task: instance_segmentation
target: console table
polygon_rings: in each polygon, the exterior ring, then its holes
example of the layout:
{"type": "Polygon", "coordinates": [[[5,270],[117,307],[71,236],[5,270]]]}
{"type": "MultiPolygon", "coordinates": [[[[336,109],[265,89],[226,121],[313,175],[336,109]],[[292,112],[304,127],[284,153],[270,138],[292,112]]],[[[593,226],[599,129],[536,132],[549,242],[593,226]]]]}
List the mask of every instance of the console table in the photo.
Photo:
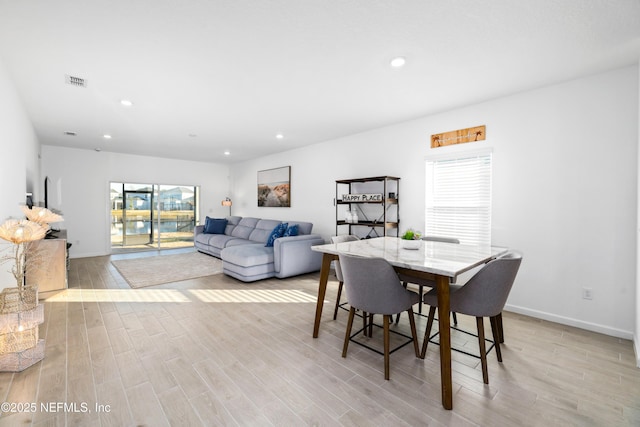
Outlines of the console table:
{"type": "Polygon", "coordinates": [[[36,251],[41,258],[36,264],[31,266],[27,262],[26,281],[27,284],[37,284],[39,298],[43,299],[51,295],[57,291],[63,290],[68,288],[67,274],[67,230],[61,230],[52,233],[54,237],[40,240],[33,243],[36,251]]]}

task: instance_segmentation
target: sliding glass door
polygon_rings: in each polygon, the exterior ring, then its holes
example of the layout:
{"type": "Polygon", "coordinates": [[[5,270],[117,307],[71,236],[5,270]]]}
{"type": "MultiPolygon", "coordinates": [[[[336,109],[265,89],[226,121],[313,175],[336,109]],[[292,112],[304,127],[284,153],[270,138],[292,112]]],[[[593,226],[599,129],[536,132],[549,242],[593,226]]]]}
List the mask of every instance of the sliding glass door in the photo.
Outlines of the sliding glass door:
{"type": "Polygon", "coordinates": [[[112,250],[134,250],[175,248],[193,246],[193,232],[197,219],[196,202],[198,198],[198,187],[191,186],[120,183],[114,182],[110,184],[111,226],[111,242],[112,250]]]}
{"type": "Polygon", "coordinates": [[[153,187],[156,189],[154,194],[158,201],[156,208],[155,214],[158,219],[158,225],[155,237],[159,244],[165,247],[180,247],[193,245],[193,232],[195,224],[195,204],[196,188],[171,185],[161,185],[153,187]]]}

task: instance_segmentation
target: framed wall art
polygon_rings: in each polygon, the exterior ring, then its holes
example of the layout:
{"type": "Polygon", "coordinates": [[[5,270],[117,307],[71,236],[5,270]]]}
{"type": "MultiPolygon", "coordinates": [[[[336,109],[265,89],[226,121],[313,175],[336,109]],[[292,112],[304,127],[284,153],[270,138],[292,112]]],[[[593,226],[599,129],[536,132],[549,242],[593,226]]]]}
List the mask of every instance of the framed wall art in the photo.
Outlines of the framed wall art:
{"type": "Polygon", "coordinates": [[[257,199],[258,207],[291,207],[290,190],[291,166],[286,166],[262,171],[258,171],[257,180],[257,199]]]}

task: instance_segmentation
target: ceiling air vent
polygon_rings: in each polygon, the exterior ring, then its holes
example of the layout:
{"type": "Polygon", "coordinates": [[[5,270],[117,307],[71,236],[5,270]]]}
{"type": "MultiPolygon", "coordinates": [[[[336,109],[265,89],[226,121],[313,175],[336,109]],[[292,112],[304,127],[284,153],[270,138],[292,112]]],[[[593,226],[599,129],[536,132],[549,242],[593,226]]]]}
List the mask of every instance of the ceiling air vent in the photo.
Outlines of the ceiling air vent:
{"type": "Polygon", "coordinates": [[[72,86],[83,87],[87,87],[87,82],[85,79],[78,77],[69,75],[65,75],[65,79],[66,83],[72,85],[72,86]]]}

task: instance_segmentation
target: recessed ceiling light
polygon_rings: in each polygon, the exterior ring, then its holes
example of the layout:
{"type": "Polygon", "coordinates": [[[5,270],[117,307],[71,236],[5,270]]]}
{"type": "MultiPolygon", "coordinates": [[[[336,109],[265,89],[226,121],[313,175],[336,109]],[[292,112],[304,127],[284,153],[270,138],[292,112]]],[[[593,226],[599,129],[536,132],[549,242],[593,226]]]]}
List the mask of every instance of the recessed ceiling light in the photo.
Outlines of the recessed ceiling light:
{"type": "Polygon", "coordinates": [[[97,152],[100,152],[101,150],[101,148],[100,147],[96,147],[94,150],[97,152]]]}
{"type": "Polygon", "coordinates": [[[129,107],[133,106],[133,102],[127,99],[123,99],[119,102],[124,106],[129,107]]]}
{"type": "Polygon", "coordinates": [[[112,137],[112,136],[108,134],[104,134],[103,137],[105,139],[111,139],[112,137]]]}
{"type": "Polygon", "coordinates": [[[281,133],[277,133],[279,134],[276,134],[276,138],[279,139],[283,139],[284,137],[285,136],[281,133]]]}
{"type": "Polygon", "coordinates": [[[399,68],[403,67],[406,63],[406,59],[403,57],[395,57],[397,58],[393,58],[390,62],[390,65],[395,68],[399,68]]]}
{"type": "Polygon", "coordinates": [[[231,153],[229,151],[225,151],[224,154],[225,156],[229,156],[231,153]]]}

